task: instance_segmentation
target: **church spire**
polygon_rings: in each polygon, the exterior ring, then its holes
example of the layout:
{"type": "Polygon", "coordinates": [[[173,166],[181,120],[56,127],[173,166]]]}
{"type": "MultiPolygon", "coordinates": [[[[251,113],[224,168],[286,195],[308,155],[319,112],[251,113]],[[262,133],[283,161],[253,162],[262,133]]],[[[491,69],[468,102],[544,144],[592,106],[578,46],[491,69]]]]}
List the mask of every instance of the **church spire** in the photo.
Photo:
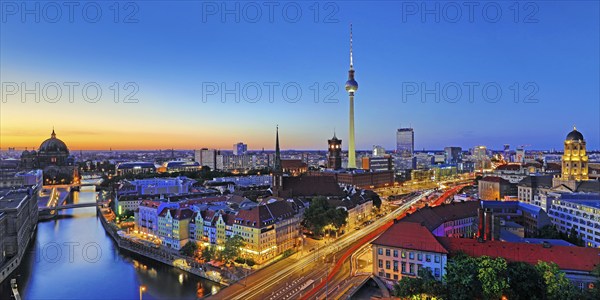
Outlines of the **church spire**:
{"type": "Polygon", "coordinates": [[[274,167],[275,171],[280,172],[282,171],[281,163],[280,150],[279,139],[278,130],[278,126],[277,124],[276,131],[276,140],[275,159],[275,163],[274,167]]]}

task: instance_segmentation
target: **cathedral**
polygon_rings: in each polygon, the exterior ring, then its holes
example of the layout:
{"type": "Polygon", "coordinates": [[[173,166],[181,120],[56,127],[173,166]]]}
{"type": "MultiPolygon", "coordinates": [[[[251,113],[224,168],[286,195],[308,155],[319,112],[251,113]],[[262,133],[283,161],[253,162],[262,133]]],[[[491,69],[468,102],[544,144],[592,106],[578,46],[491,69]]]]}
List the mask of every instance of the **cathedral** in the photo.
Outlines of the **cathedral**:
{"type": "Polygon", "coordinates": [[[65,143],[61,140],[57,138],[54,129],[53,130],[50,138],[43,141],[37,151],[34,150],[30,151],[25,150],[21,155],[21,169],[42,169],[44,176],[44,184],[67,184],[72,182],[77,175],[77,169],[74,165],[74,161],[73,157],[69,155],[69,151],[65,143]]]}

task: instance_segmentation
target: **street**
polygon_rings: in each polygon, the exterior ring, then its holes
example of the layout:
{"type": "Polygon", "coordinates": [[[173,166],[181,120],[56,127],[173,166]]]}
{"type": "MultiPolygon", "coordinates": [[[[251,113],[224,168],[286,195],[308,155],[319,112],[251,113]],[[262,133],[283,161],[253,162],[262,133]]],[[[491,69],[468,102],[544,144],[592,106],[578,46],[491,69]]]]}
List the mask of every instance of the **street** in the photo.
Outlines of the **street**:
{"type": "MultiPolygon", "coordinates": [[[[207,299],[296,299],[307,293],[312,287],[324,280],[339,256],[359,240],[400,215],[414,203],[429,195],[431,191],[415,196],[392,212],[376,220],[371,224],[359,230],[352,231],[341,237],[336,241],[322,248],[303,255],[298,258],[296,255],[282,260],[256,272],[245,279],[222,290],[217,294],[211,296],[207,299]]],[[[338,274],[326,286],[326,290],[330,289],[334,290],[338,284],[350,276],[350,264],[348,260],[343,266],[338,274]]]]}

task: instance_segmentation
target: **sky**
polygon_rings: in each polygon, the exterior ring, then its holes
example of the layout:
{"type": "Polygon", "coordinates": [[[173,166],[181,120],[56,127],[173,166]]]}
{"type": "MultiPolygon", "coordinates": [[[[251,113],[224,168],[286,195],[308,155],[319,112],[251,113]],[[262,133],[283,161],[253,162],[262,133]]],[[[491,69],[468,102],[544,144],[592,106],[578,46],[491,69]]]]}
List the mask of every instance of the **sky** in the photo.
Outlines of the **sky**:
{"type": "Polygon", "coordinates": [[[501,148],[503,144],[528,145],[530,149],[561,149],[564,138],[575,125],[583,134],[590,149],[600,149],[600,7],[597,1],[483,2],[354,1],[334,2],[286,2],[200,1],[78,2],[72,6],[64,2],[2,2],[0,25],[0,77],[2,84],[0,111],[0,148],[37,148],[53,129],[71,150],[134,149],[197,149],[202,147],[230,149],[235,142],[247,142],[249,149],[274,149],[275,126],[279,125],[282,149],[324,149],[334,130],[347,148],[349,103],[344,87],[349,66],[349,26],[353,26],[354,66],[359,87],[355,97],[356,149],[370,149],[376,144],[394,150],[397,127],[414,127],[416,149],[441,149],[446,146],[501,148]]]}

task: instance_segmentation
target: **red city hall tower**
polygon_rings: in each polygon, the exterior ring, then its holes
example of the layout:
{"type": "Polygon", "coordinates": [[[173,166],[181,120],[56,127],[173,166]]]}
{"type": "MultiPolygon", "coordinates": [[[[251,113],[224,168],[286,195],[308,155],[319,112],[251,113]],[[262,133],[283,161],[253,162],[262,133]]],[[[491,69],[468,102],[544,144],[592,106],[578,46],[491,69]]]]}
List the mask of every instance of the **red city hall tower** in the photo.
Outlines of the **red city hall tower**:
{"type": "Polygon", "coordinates": [[[341,146],[342,140],[338,139],[334,132],[334,134],[333,138],[328,140],[328,163],[327,167],[330,169],[335,169],[333,170],[341,169],[342,162],[341,151],[341,146]]]}

